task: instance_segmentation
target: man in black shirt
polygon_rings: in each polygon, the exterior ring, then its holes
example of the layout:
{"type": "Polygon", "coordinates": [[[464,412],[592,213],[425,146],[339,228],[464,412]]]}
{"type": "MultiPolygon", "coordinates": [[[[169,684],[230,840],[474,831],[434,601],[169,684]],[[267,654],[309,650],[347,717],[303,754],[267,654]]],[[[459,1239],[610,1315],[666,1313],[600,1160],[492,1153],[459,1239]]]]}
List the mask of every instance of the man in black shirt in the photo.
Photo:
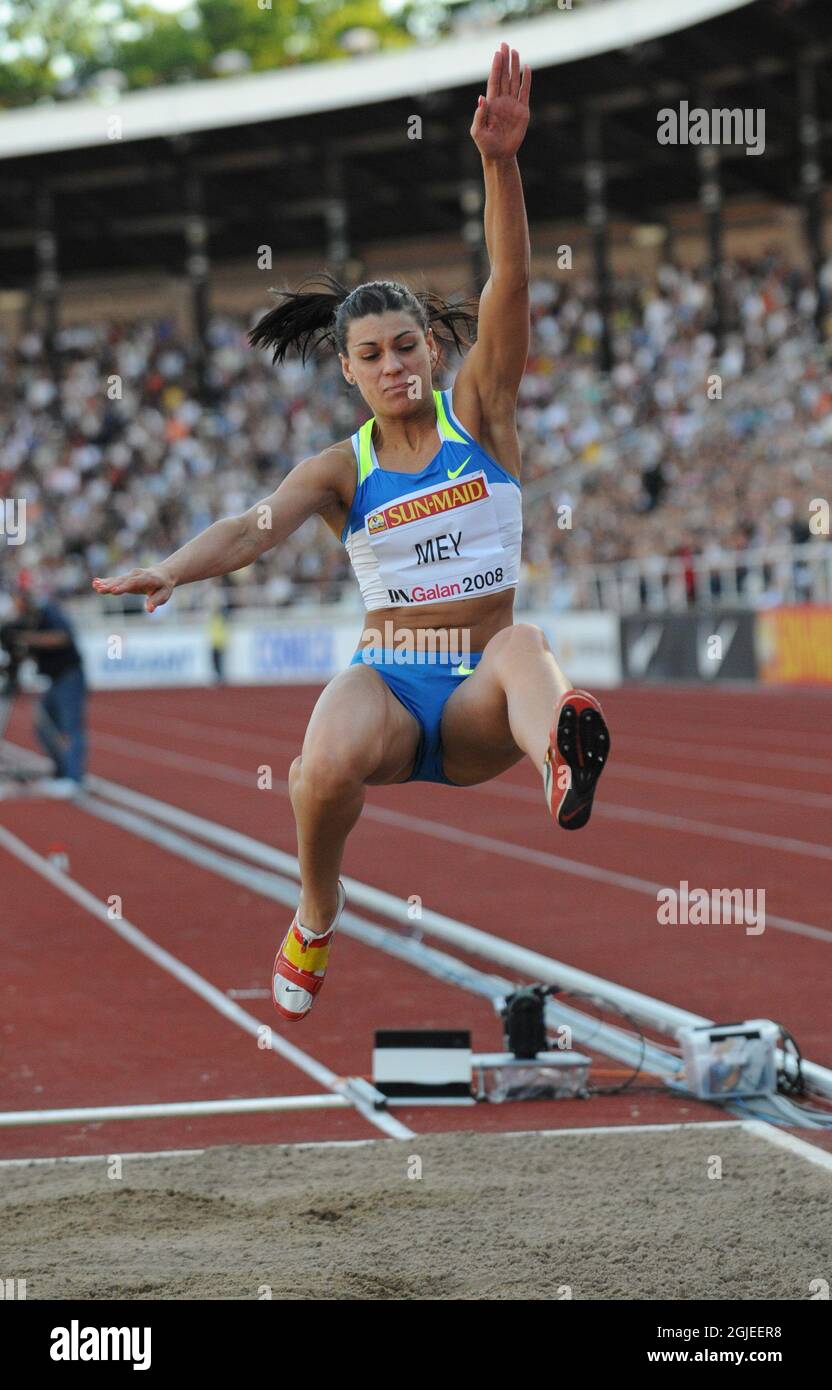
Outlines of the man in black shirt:
{"type": "Polygon", "coordinates": [[[14,593],[15,621],[2,628],[2,644],[9,653],[12,679],[20,662],[28,656],[34,661],[40,673],[52,682],[40,699],[35,719],[35,730],[42,745],[53,761],[55,780],[52,788],[56,794],[71,794],[82,785],[86,760],[86,733],[85,722],[86,686],[81,658],[69,620],[54,602],[37,600],[28,589],[19,589],[14,593]]]}

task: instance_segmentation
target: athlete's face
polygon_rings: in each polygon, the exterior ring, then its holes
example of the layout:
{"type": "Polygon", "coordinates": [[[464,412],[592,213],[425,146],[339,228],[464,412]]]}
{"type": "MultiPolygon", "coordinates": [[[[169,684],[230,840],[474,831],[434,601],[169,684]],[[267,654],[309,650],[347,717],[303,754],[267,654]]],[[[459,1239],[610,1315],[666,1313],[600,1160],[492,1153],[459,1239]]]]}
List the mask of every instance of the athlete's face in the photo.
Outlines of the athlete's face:
{"type": "Polygon", "coordinates": [[[431,328],[425,335],[415,319],[406,312],[389,310],[379,314],[366,315],[349,323],[346,355],[340,354],[344,377],[351,384],[356,385],[367,404],[377,414],[412,414],[423,400],[430,397],[432,372],[438,357],[437,347],[431,328]]]}

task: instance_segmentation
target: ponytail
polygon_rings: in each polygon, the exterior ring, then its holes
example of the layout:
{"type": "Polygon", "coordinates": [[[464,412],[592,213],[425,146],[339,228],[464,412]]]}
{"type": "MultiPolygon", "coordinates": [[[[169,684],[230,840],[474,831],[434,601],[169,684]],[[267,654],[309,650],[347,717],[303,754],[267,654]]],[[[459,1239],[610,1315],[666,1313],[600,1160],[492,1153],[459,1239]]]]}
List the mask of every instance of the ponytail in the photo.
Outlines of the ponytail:
{"type": "Polygon", "coordinates": [[[298,291],[276,290],[269,291],[280,296],[280,303],[262,317],[248,335],[252,347],[273,349],[272,363],[283,361],[291,348],[298,348],[304,363],[309,352],[326,343],[345,355],[348,327],[350,320],[390,309],[411,313],[425,333],[431,326],[439,343],[463,352],[475,338],[477,320],[474,301],[450,302],[430,291],[413,292],[400,283],[391,281],[371,281],[358,286],[351,291],[329,272],[321,270],[304,281],[298,291]],[[304,290],[303,286],[317,280],[328,287],[317,291],[304,290]]]}
{"type": "Polygon", "coordinates": [[[252,348],[273,348],[272,364],[284,360],[290,348],[299,348],[304,364],[308,352],[327,342],[335,346],[333,328],[338,308],[349,295],[349,289],[326,271],[310,278],[322,280],[330,286],[328,290],[313,292],[271,290],[270,293],[280,295],[282,302],[263,316],[247,335],[252,348]]]}

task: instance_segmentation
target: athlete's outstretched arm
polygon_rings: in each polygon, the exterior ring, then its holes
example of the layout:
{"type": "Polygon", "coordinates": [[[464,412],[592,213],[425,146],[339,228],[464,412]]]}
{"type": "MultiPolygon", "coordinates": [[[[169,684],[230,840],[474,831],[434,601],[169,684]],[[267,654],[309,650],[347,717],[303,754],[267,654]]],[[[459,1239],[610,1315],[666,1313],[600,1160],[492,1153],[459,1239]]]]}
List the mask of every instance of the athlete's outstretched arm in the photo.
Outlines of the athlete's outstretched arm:
{"type": "Polygon", "coordinates": [[[527,217],[520,173],[516,156],[528,126],[531,74],[528,64],[521,70],[518,52],[504,43],[494,57],[488,81],[486,99],[480,97],[470,133],[482,157],[485,186],[484,230],[491,271],[480,298],[477,342],[468,353],[457,376],[465,386],[474,382],[483,412],[488,415],[510,406],[512,413],[529,351],[529,297],[530,249],[527,217]]]}
{"type": "Polygon", "coordinates": [[[339,477],[336,460],[324,453],[304,460],[293,469],[272,494],[243,513],[215,522],[158,565],[147,569],[135,569],[118,577],[93,579],[93,587],[100,593],[142,593],[147,595],[146,608],[150,613],[167,601],[177,585],[222,575],[246,567],[262,554],[288,537],[308,518],[337,504],[339,497],[339,477]]]}

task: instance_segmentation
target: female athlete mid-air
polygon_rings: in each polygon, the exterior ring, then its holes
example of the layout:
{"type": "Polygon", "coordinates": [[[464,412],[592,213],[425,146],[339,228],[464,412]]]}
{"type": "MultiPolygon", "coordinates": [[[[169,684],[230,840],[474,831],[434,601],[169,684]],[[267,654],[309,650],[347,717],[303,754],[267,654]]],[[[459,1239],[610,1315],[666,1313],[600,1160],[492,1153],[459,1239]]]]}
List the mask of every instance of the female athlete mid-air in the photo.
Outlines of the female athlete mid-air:
{"type": "Polygon", "coordinates": [[[349,291],[329,274],[313,277],[329,287],[323,292],[279,292],[280,301],[249,334],[253,346],[274,348],[274,363],[292,349],[327,342],[337,349],[344,377],[374,413],[355,434],[298,463],[271,496],[243,514],[216,522],[158,566],[92,582],[100,593],[144,593],[148,612],[167,602],[176,586],[242,569],[317,513],[347,549],[368,613],[353,663],[326,685],[312,713],[300,754],[290,766],[289,789],[297,826],[301,890],[298,910],[274,961],[273,1000],[282,1017],[296,1022],[308,1014],[321,987],[346,896],[339,875],[346,839],[361,813],[366,787],[418,780],[469,786],[495,778],[527,755],[542,775],[546,805],[560,827],[577,830],[588,821],[598,778],[609,756],[610,740],[599,704],[590,694],[570,688],[538,626],[512,622],[522,526],[516,399],[529,347],[529,236],[517,155],[528,124],[531,71],[504,42],[493,60],[485,97],[480,96],[470,133],[482,158],[485,189],[484,225],[491,273],[479,300],[477,336],[448,390],[434,390],[431,379],[440,354],[432,323],[447,328],[459,348],[456,323],[475,323],[463,308],[391,281],[371,281],[349,291]]]}

